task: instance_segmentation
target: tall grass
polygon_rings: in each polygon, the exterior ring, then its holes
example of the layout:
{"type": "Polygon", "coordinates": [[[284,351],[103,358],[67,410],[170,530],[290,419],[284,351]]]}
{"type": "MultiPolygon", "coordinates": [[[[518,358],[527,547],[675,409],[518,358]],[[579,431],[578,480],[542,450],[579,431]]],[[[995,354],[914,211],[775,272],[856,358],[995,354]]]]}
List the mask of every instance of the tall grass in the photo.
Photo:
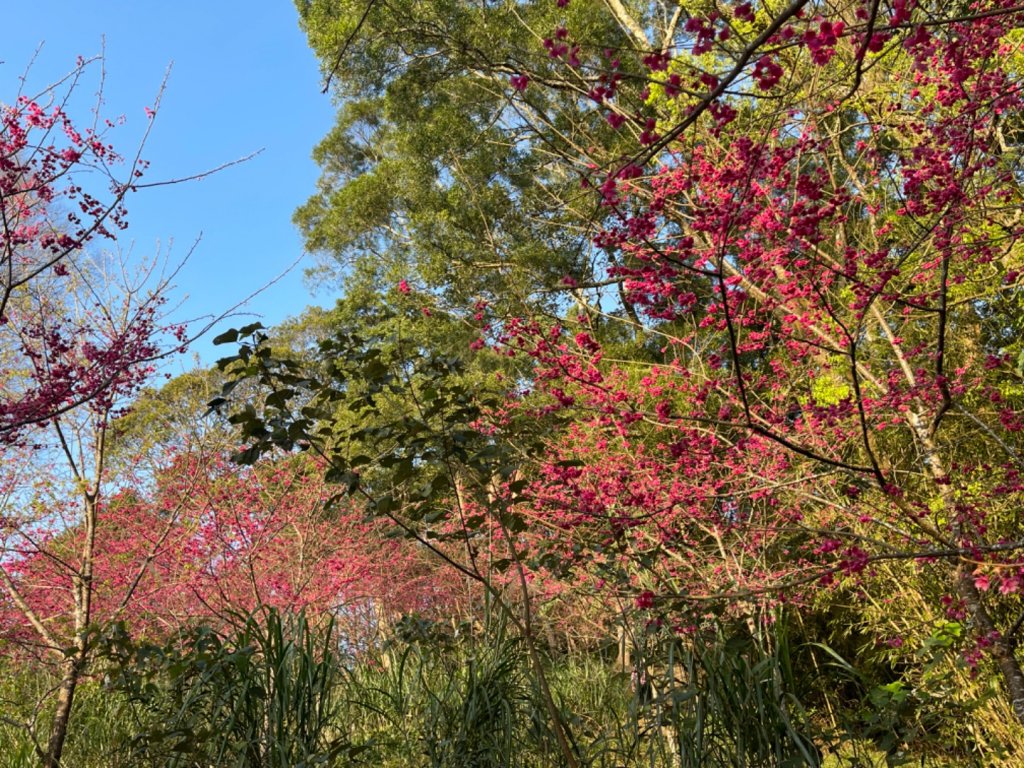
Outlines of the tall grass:
{"type": "Polygon", "coordinates": [[[430,766],[434,768],[466,768],[529,765],[532,754],[523,739],[536,715],[524,671],[526,664],[520,643],[500,630],[490,635],[485,643],[469,639],[395,642],[373,659],[353,667],[345,692],[343,720],[349,725],[350,738],[368,748],[374,764],[392,766],[430,766]]]}
{"type": "Polygon", "coordinates": [[[798,684],[793,673],[788,637],[783,622],[773,622],[751,634],[745,626],[716,630],[711,638],[685,646],[677,646],[669,657],[669,670],[682,672],[682,680],[663,694],[668,711],[664,718],[673,733],[680,768],[755,768],[768,765],[784,768],[821,765],[821,756],[814,744],[812,725],[797,696],[798,684]]]}
{"type": "Polygon", "coordinates": [[[127,697],[139,731],[126,747],[138,764],[185,768],[214,765],[241,768],[296,768],[300,766],[329,765],[358,753],[338,730],[341,698],[336,694],[344,673],[338,653],[332,624],[313,628],[303,614],[268,613],[245,618],[233,633],[224,634],[201,628],[182,640],[165,646],[136,645],[121,638],[113,643],[107,657],[117,662],[109,687],[127,697]]]}
{"type": "MultiPolygon", "coordinates": [[[[387,768],[560,768],[566,759],[552,726],[549,705],[531,676],[532,668],[523,642],[495,622],[472,631],[426,625],[424,633],[402,633],[373,654],[351,657],[329,622],[314,624],[301,615],[269,613],[240,618],[232,631],[195,630],[166,644],[135,643],[125,633],[111,632],[76,702],[65,765],[75,768],[198,768],[202,767],[265,768],[366,765],[387,768]]],[[[624,664],[613,648],[543,657],[549,689],[576,763],[589,768],[844,768],[908,764],[933,766],[976,765],[936,751],[926,761],[911,749],[883,749],[861,721],[874,711],[867,680],[858,683],[865,695],[830,724],[809,708],[819,702],[799,697],[818,674],[836,682],[835,664],[842,664],[847,678],[859,673],[835,654],[816,667],[806,660],[825,649],[807,642],[793,648],[783,620],[760,625],[707,623],[697,636],[688,638],[647,626],[634,627],[630,664],[624,664]]],[[[52,682],[44,672],[7,667],[0,683],[2,714],[11,721],[28,719],[52,682]]],[[[0,722],[0,768],[25,768],[38,763],[23,730],[0,722]]]]}
{"type": "MultiPolygon", "coordinates": [[[[68,739],[63,759],[64,766],[79,768],[124,768],[132,764],[120,747],[137,732],[127,704],[122,697],[110,695],[96,678],[86,678],[76,692],[74,713],[69,725],[68,739]]],[[[44,724],[49,722],[52,694],[59,682],[58,678],[45,669],[9,662],[0,666],[0,768],[37,768],[40,762],[24,724],[34,722],[44,724]]],[[[45,745],[47,733],[36,733],[36,739],[45,745]]]]}
{"type": "MultiPolygon", "coordinates": [[[[697,643],[682,643],[676,638],[651,649],[637,663],[651,671],[650,687],[637,686],[637,676],[598,655],[549,659],[549,682],[567,736],[579,764],[596,768],[619,766],[678,766],[682,768],[742,768],[818,766],[822,763],[813,742],[810,721],[796,699],[788,645],[784,637],[736,636],[719,631],[697,643]]],[[[387,766],[423,765],[433,768],[471,768],[489,766],[561,766],[564,760],[553,733],[542,695],[531,681],[521,644],[498,633],[451,643],[396,643],[373,664],[359,665],[350,677],[344,711],[351,741],[369,746],[375,764],[387,766]]]]}

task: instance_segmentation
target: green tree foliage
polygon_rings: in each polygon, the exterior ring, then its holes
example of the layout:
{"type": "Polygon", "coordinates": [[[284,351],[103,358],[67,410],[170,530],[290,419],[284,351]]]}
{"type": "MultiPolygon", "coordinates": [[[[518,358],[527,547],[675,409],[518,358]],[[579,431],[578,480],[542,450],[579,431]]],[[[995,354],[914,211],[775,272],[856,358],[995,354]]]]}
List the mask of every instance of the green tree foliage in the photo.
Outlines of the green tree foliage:
{"type": "MultiPolygon", "coordinates": [[[[392,285],[403,279],[436,291],[453,306],[462,308],[482,298],[509,311],[528,303],[554,309],[559,302],[554,293],[567,275],[586,283],[596,272],[586,224],[600,213],[563,157],[587,161],[596,134],[605,145],[622,144],[621,138],[598,118],[579,123],[574,105],[587,98],[588,83],[561,74],[537,42],[559,23],[562,13],[553,2],[497,3],[386,1],[368,2],[298,1],[301,20],[339,104],[338,123],[313,153],[323,172],[317,192],[295,215],[310,249],[328,256],[331,263],[392,285]],[[509,98],[509,77],[540,79],[551,87],[520,103],[509,98]]],[[[567,9],[574,24],[593,40],[617,49],[628,43],[617,24],[598,4],[580,3],[567,9]]]]}

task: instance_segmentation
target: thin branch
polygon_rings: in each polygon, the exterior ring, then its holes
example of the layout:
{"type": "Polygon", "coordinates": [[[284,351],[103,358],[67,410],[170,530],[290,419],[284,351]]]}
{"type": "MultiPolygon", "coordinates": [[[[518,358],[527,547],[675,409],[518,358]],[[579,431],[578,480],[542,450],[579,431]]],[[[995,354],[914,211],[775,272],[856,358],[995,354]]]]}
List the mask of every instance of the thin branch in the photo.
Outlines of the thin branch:
{"type": "Polygon", "coordinates": [[[346,54],[350,46],[360,31],[367,19],[377,0],[368,0],[367,4],[361,16],[356,25],[343,43],[337,55],[334,63],[327,75],[324,85],[321,92],[325,95],[328,91],[332,81],[346,54]]]}

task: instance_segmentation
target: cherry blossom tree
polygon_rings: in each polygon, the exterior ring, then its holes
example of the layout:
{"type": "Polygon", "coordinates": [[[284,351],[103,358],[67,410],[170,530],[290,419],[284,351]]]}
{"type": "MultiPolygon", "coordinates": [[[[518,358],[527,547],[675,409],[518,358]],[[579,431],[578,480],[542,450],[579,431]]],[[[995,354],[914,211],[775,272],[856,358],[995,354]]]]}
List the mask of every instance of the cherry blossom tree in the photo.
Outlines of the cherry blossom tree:
{"type": "MultiPolygon", "coordinates": [[[[301,456],[245,468],[195,449],[170,456],[151,490],[122,477],[99,510],[94,555],[92,618],[97,627],[122,619],[134,635],[160,637],[197,624],[224,626],[265,609],[304,610],[311,616],[335,616],[342,636],[355,649],[374,647],[396,617],[408,614],[435,615],[457,609],[458,580],[426,563],[424,553],[402,538],[388,535],[388,524],[368,519],[357,503],[330,504],[334,489],[323,481],[324,467],[301,456]]],[[[71,587],[72,573],[54,561],[71,560],[81,548],[88,530],[80,526],[63,532],[18,565],[16,579],[21,595],[51,632],[70,629],[75,618],[64,597],[71,587]]],[[[35,643],[32,625],[12,606],[1,622],[9,639],[29,648],[35,643]]]]}
{"type": "MultiPolygon", "coordinates": [[[[55,715],[42,729],[34,722],[27,724],[42,762],[49,767],[59,765],[76,688],[89,658],[96,568],[96,544],[106,484],[106,449],[109,424],[143,382],[154,373],[154,361],[185,343],[185,328],[167,324],[161,315],[170,278],[155,271],[153,265],[131,268],[95,250],[104,241],[112,242],[127,223],[124,199],[135,189],[146,166],[137,154],[126,159],[116,153],[108,137],[117,125],[96,115],[90,127],[80,129],[65,107],[95,62],[80,60],[69,76],[33,95],[22,94],[0,111],[0,451],[3,457],[3,506],[0,512],[0,570],[5,610],[15,610],[32,631],[34,644],[60,667],[55,715]],[[70,610],[68,625],[56,627],[33,604],[20,577],[28,562],[42,555],[67,576],[58,593],[70,610]],[[56,546],[72,529],[83,531],[74,548],[58,553],[56,546]]],[[[148,109],[147,126],[155,113],[148,109]]]]}
{"type": "MultiPolygon", "coordinates": [[[[975,2],[955,16],[917,3],[854,3],[839,9],[797,1],[778,13],[762,3],[691,15],[682,42],[646,56],[644,103],[629,104],[608,86],[593,98],[610,123],[637,136],[633,155],[580,167],[610,216],[593,242],[608,255],[603,279],[590,286],[565,278],[577,305],[560,324],[538,319],[495,319],[487,330],[498,346],[537,362],[530,388],[544,403],[522,402],[538,418],[557,413],[566,427],[554,434],[531,493],[534,514],[566,531],[557,547],[582,563],[604,562],[641,608],[678,612],[717,602],[745,610],[753,603],[798,599],[823,585],[864,583],[878,563],[911,562],[939,585],[940,612],[972,629],[966,658],[989,657],[1000,672],[1015,716],[1024,722],[1024,680],[1017,651],[1020,616],[1021,383],[1020,330],[1020,156],[1016,120],[1021,107],[1020,8],[1009,2],[975,2]],[[644,355],[625,359],[607,350],[610,324],[630,328],[644,355]],[[601,299],[601,285],[619,286],[619,307],[601,299]]],[[[570,27],[553,32],[545,44],[570,72],[600,71],[603,83],[615,82],[620,63],[583,62],[570,27]]],[[[544,86],[511,81],[513,95],[544,86]]]]}

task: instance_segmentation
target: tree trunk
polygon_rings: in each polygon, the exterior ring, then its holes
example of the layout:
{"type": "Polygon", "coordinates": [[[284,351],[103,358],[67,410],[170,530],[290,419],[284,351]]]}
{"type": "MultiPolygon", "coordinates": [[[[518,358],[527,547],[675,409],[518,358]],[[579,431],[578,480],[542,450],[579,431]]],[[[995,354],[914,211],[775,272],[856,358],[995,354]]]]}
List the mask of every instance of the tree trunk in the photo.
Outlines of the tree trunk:
{"type": "Polygon", "coordinates": [[[75,651],[64,663],[64,673],[58,693],[57,706],[44,761],[44,768],[60,768],[77,685],[88,661],[89,649],[88,629],[91,618],[91,609],[93,593],[93,564],[98,513],[98,491],[103,459],[102,432],[97,453],[96,483],[95,490],[84,492],[86,536],[83,546],[81,572],[73,577],[75,642],[75,651]]]}
{"type": "Polygon", "coordinates": [[[971,572],[962,565],[957,571],[957,594],[963,601],[975,625],[977,634],[992,640],[990,650],[1002,675],[1009,697],[1012,709],[1019,722],[1024,726],[1024,673],[1013,649],[1010,639],[999,632],[983,602],[971,572]]]}
{"type": "Polygon", "coordinates": [[[84,658],[81,642],[73,655],[65,664],[64,673],[58,693],[56,710],[44,760],[44,768],[59,768],[63,751],[67,736],[67,732],[75,694],[82,670],[84,658]]]}
{"type": "MultiPolygon", "coordinates": [[[[989,648],[1001,673],[1012,710],[1020,723],[1024,726],[1024,673],[1014,651],[1011,641],[999,631],[985,606],[970,569],[963,562],[957,566],[955,574],[955,591],[963,602],[974,625],[976,635],[990,641],[989,648]]],[[[947,510],[954,510],[955,503],[945,468],[933,439],[920,414],[911,412],[908,420],[921,446],[925,465],[947,510]]],[[[959,540],[960,534],[958,527],[954,525],[954,533],[959,540]]]]}

